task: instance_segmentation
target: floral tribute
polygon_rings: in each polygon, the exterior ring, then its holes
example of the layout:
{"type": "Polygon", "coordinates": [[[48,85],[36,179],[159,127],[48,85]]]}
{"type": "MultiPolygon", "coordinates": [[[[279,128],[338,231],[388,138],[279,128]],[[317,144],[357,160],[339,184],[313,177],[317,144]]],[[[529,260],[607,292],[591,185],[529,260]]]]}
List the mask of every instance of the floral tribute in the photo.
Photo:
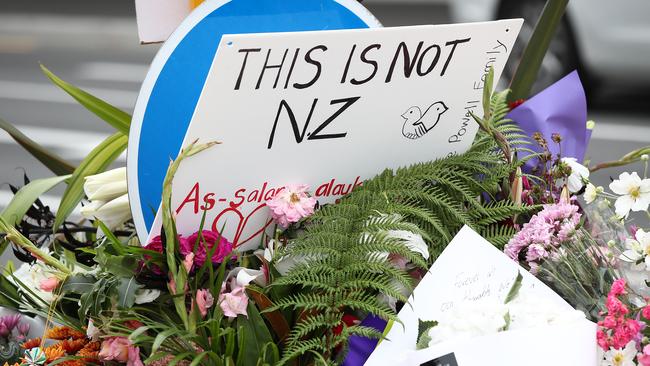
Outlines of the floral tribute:
{"type": "MultiPolygon", "coordinates": [[[[125,148],[129,115],[65,82],[43,67],[48,78],[119,130],[77,167],[26,138],[15,129],[6,127],[22,146],[26,146],[55,176],[11,187],[16,196],[0,216],[0,251],[11,251],[15,259],[5,265],[0,277],[0,306],[22,314],[0,317],[0,358],[7,365],[192,365],[362,365],[383,335],[386,322],[395,320],[415,287],[459,230],[467,225],[555,291],[583,316],[599,325],[591,345],[600,347],[599,362],[603,365],[650,365],[650,212],[649,146],[632,152],[618,160],[589,166],[584,161],[588,132],[594,124],[574,117],[576,106],[556,112],[563,116],[560,124],[552,120],[527,120],[525,115],[540,116],[545,113],[516,113],[527,108],[561,108],[553,103],[528,103],[517,90],[492,93],[493,73],[486,73],[482,115],[467,113],[481,129],[467,152],[384,172],[366,180],[334,204],[320,205],[303,182],[290,182],[265,204],[273,222],[254,248],[242,249],[221,233],[201,226],[179,234],[171,204],[172,181],[181,163],[218,143],[190,143],[169,166],[162,193],[162,230],[148,242],[139,242],[130,216],[125,169],[104,171],[125,148]],[[631,170],[618,175],[607,188],[594,185],[590,178],[598,170],[629,165],[631,170]],[[58,184],[68,185],[55,212],[38,198],[58,184]]],[[[552,308],[509,296],[504,303],[463,304],[434,324],[426,324],[416,347],[425,348],[460,337],[485,336],[532,324],[566,323],[552,308]],[[541,307],[543,317],[532,317],[526,309],[541,307]]],[[[551,91],[569,99],[569,92],[557,87],[551,91]]]]}

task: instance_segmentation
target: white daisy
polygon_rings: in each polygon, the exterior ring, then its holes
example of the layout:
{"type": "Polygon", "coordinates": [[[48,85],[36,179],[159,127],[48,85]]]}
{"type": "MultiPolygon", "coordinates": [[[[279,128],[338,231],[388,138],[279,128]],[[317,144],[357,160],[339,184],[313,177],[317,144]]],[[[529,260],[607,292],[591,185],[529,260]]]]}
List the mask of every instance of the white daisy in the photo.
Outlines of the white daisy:
{"type": "Polygon", "coordinates": [[[602,361],[601,366],[636,366],[636,363],[634,362],[637,352],[636,346],[634,341],[629,342],[623,350],[612,349],[606,352],[604,356],[604,360],[602,361]]]}
{"type": "Polygon", "coordinates": [[[614,180],[609,186],[614,193],[621,196],[615,201],[616,214],[621,217],[627,217],[630,211],[646,211],[650,202],[650,179],[641,179],[636,172],[630,173],[625,172],[620,175],[618,180],[614,180]]]}

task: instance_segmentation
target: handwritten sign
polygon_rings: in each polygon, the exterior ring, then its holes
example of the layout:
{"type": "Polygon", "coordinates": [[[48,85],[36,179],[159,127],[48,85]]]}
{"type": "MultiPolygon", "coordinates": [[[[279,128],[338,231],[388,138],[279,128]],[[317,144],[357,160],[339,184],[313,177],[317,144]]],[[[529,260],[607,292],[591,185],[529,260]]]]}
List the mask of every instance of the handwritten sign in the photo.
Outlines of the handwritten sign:
{"type": "MultiPolygon", "coordinates": [[[[583,362],[572,363],[568,362],[561,365],[593,365],[595,361],[595,325],[584,319],[575,324],[508,331],[477,339],[450,340],[421,351],[415,351],[419,319],[433,320],[442,318],[458,305],[494,299],[499,302],[504,300],[519,272],[523,277],[519,297],[532,296],[572,313],[574,309],[552,290],[501,252],[466,225],[456,236],[443,252],[416,288],[408,302],[397,315],[403,324],[394,323],[386,335],[387,339],[381,342],[365,364],[369,366],[400,364],[419,364],[453,352],[460,365],[475,366],[488,364],[511,365],[530,364],[521,354],[511,350],[517,348],[525,350],[525,346],[515,347],[517,339],[525,345],[542,338],[559,345],[553,351],[566,352],[564,360],[587,360],[583,362]],[[494,348],[486,352],[496,357],[492,363],[487,361],[485,352],[476,353],[476,344],[489,344],[494,348]],[[507,358],[513,362],[505,362],[504,354],[512,354],[507,358]],[[507,350],[499,351],[506,344],[507,350]]],[[[547,365],[549,360],[535,356],[542,361],[534,365],[547,365]]],[[[553,360],[561,358],[554,354],[553,360]]],[[[524,352],[527,358],[531,354],[524,352]]]]}
{"type": "MultiPolygon", "coordinates": [[[[186,161],[174,179],[173,202],[180,233],[190,233],[198,229],[204,210],[207,218],[206,226],[216,230],[224,229],[223,235],[239,246],[257,245],[260,233],[271,224],[265,202],[289,183],[307,183],[320,203],[333,202],[385,168],[395,168],[463,152],[472,144],[477,128],[468,113],[480,113],[480,103],[486,72],[493,66],[497,78],[502,71],[523,20],[508,20],[484,23],[315,32],[229,35],[223,36],[184,142],[218,140],[223,144],[186,161]]],[[[159,233],[161,217],[157,217],[151,233],[159,233]]]]}

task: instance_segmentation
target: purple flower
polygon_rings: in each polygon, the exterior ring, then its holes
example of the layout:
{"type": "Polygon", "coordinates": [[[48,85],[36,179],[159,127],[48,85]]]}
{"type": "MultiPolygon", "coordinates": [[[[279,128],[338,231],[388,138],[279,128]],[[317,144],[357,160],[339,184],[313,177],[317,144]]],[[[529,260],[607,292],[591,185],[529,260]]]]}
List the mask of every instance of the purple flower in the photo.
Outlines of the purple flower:
{"type": "Polygon", "coordinates": [[[30,324],[25,322],[22,322],[17,325],[17,328],[20,335],[25,336],[29,333],[30,328],[30,324]]]}
{"type": "Polygon", "coordinates": [[[581,214],[578,211],[578,206],[565,202],[559,202],[561,203],[545,205],[542,211],[532,217],[530,221],[524,225],[522,229],[511,239],[504,249],[505,254],[514,260],[525,262],[532,268],[537,268],[545,258],[553,257],[553,253],[560,247],[562,243],[571,239],[580,221],[581,214]]]}
{"type": "Polygon", "coordinates": [[[21,319],[21,315],[20,314],[16,314],[14,315],[4,316],[0,317],[0,323],[4,325],[8,330],[10,333],[17,326],[21,319]]]}

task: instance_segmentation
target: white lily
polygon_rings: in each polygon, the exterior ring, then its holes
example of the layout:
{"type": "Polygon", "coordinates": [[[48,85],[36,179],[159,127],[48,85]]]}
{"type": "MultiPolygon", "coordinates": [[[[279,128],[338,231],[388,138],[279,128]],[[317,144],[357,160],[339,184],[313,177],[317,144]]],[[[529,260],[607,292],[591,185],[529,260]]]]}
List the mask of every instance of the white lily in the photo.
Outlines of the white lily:
{"type": "Polygon", "coordinates": [[[258,270],[247,268],[241,267],[237,267],[230,271],[226,279],[234,278],[238,287],[245,287],[253,282],[261,286],[266,286],[266,278],[262,270],[258,270]]]}
{"type": "Polygon", "coordinates": [[[86,177],[84,185],[84,190],[89,200],[94,201],[109,201],[123,195],[127,192],[127,184],[126,167],[111,170],[98,174],[86,177]]]}
{"type": "Polygon", "coordinates": [[[650,179],[641,179],[636,172],[630,173],[625,172],[620,174],[619,179],[613,181],[609,186],[614,193],[620,196],[615,202],[616,214],[621,217],[627,217],[630,211],[643,211],[647,210],[650,203],[650,179]]]}
{"type": "MultiPolygon", "coordinates": [[[[131,218],[131,214],[127,191],[126,168],[119,168],[99,174],[87,177],[84,186],[84,190],[88,198],[91,202],[83,207],[80,211],[83,216],[89,219],[97,219],[101,221],[111,230],[120,226],[131,218]]],[[[104,233],[98,229],[98,235],[102,237],[104,233]]]]}
{"type": "Polygon", "coordinates": [[[588,168],[577,162],[577,159],[573,158],[562,158],[561,160],[564,164],[568,165],[571,169],[571,173],[567,181],[567,185],[571,193],[575,193],[580,191],[584,185],[588,180],[590,172],[588,168]]]}

